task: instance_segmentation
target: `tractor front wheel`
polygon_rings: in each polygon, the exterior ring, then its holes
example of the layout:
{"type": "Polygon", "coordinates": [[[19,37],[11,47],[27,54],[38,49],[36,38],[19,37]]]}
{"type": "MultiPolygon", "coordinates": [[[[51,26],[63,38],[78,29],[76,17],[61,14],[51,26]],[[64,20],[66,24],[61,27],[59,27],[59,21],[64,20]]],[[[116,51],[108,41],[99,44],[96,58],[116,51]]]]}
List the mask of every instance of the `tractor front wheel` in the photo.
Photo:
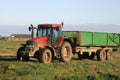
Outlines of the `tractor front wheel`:
{"type": "Polygon", "coordinates": [[[28,53],[24,54],[25,48],[24,47],[20,47],[17,52],[17,56],[16,54],[17,58],[17,60],[20,61],[28,61],[29,60],[29,56],[28,53]]]}
{"type": "Polygon", "coordinates": [[[24,47],[20,47],[17,52],[17,55],[16,56],[18,61],[23,61],[23,55],[24,47]]]}

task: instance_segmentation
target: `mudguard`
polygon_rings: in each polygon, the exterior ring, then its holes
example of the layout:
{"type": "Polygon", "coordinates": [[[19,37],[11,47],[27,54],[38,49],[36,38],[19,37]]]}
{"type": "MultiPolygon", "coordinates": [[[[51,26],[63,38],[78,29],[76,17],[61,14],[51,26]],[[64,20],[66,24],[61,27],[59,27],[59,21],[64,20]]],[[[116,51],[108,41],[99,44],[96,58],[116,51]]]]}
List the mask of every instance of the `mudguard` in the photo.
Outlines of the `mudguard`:
{"type": "Polygon", "coordinates": [[[62,44],[65,38],[66,37],[60,37],[57,42],[57,47],[60,47],[62,44]]]}

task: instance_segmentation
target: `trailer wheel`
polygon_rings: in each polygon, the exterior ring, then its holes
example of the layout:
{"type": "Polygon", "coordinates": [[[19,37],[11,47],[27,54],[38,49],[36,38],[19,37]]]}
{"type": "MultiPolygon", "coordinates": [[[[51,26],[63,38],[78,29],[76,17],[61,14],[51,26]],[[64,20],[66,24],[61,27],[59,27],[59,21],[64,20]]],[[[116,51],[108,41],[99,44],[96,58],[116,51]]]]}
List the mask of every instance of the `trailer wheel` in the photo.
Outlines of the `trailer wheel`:
{"type": "Polygon", "coordinates": [[[71,60],[72,56],[72,48],[69,42],[65,41],[64,41],[62,45],[61,54],[61,58],[63,62],[69,62],[71,60]]]}
{"type": "Polygon", "coordinates": [[[112,60],[113,59],[112,50],[108,50],[106,54],[106,59],[108,60],[112,60]]]}
{"type": "Polygon", "coordinates": [[[43,50],[39,50],[39,57],[38,58],[39,62],[44,63],[46,64],[51,62],[52,60],[52,54],[50,49],[46,48],[43,50]]]}
{"type": "Polygon", "coordinates": [[[89,52],[83,52],[82,57],[84,59],[89,59],[89,52]]]}
{"type": "Polygon", "coordinates": [[[89,58],[89,59],[94,60],[95,54],[95,52],[92,52],[89,58]]]}
{"type": "Polygon", "coordinates": [[[80,60],[82,60],[82,55],[79,53],[77,53],[79,61],[80,60]]]}
{"type": "Polygon", "coordinates": [[[104,61],[106,58],[106,51],[104,50],[98,50],[97,53],[97,59],[101,61],[104,61]]]}

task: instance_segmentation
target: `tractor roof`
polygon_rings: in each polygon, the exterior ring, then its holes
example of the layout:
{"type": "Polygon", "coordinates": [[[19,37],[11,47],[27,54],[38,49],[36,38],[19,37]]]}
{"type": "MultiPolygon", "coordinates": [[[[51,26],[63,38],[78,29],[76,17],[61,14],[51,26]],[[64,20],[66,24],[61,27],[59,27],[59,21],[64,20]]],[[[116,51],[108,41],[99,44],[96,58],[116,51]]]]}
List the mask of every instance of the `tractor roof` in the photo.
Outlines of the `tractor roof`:
{"type": "Polygon", "coordinates": [[[56,28],[61,28],[62,26],[62,24],[39,24],[38,27],[49,28],[47,27],[56,28]]]}

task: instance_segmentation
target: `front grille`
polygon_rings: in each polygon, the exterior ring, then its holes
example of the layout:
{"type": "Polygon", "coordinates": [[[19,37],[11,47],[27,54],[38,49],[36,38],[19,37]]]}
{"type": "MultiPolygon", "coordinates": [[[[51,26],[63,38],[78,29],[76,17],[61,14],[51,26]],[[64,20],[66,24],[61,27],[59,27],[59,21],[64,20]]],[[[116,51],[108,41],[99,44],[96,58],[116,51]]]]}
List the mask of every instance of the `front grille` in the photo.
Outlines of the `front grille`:
{"type": "Polygon", "coordinates": [[[32,51],[33,51],[35,46],[35,45],[33,41],[27,41],[26,44],[26,51],[29,51],[27,52],[32,51]]]}
{"type": "Polygon", "coordinates": [[[34,42],[32,41],[27,41],[26,45],[34,45],[34,42]]]}
{"type": "Polygon", "coordinates": [[[28,48],[34,48],[35,46],[34,42],[32,41],[27,41],[26,46],[28,48]]]}

